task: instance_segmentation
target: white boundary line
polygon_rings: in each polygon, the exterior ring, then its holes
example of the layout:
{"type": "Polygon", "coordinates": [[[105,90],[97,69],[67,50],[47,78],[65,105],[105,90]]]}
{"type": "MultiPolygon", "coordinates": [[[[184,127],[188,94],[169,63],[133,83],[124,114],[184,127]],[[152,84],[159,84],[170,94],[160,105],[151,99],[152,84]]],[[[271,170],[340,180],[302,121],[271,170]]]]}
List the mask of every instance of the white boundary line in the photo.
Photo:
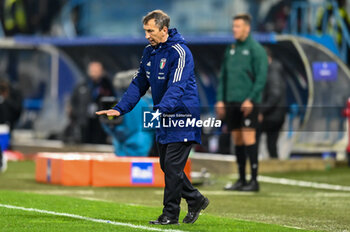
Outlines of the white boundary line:
{"type": "Polygon", "coordinates": [[[350,192],[350,186],[335,185],[331,184],[313,182],[296,180],[283,178],[279,178],[264,176],[259,176],[258,179],[259,181],[269,183],[285,185],[297,186],[302,187],[306,187],[318,189],[332,190],[337,191],[345,191],[350,192]]]}
{"type": "MultiPolygon", "coordinates": [[[[336,185],[331,184],[314,182],[298,180],[283,178],[272,177],[260,175],[258,177],[258,181],[267,183],[276,184],[286,185],[302,187],[307,187],[311,188],[328,190],[341,191],[350,192],[350,186],[336,185]]],[[[233,178],[238,178],[238,174],[231,174],[230,177],[233,178]]],[[[247,177],[248,179],[251,177],[248,173],[247,177]]]]}
{"type": "Polygon", "coordinates": [[[99,223],[109,224],[113,225],[120,226],[128,227],[142,230],[155,231],[176,232],[185,232],[180,230],[165,229],[149,227],[127,223],[117,222],[108,220],[91,218],[73,214],[63,213],[38,209],[21,207],[10,205],[4,204],[0,204],[0,207],[11,209],[15,209],[25,211],[36,212],[38,213],[49,214],[57,216],[68,217],[83,220],[99,223]]]}

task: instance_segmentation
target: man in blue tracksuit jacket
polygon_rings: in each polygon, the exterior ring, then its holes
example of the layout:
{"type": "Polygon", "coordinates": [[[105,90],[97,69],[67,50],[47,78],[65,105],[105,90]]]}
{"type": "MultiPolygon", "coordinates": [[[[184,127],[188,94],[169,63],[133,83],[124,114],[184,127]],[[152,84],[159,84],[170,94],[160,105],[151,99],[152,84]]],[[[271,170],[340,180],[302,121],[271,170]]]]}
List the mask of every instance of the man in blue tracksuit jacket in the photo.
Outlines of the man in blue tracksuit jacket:
{"type": "MultiPolygon", "coordinates": [[[[182,119],[186,120],[187,114],[193,119],[198,120],[200,115],[199,110],[199,100],[194,71],[194,64],[192,55],[183,38],[175,29],[169,29],[170,17],[161,10],[156,10],[147,14],[143,19],[143,26],[145,31],[146,37],[150,43],[144,50],[141,62],[140,67],[128,89],[119,103],[113,109],[96,112],[99,115],[105,114],[109,116],[117,116],[125,114],[131,111],[146,92],[151,87],[153,102],[156,113],[162,114],[162,119],[166,119],[167,115],[175,115],[175,118],[169,117],[168,119],[174,122],[182,119]]],[[[164,198],[163,203],[164,207],[162,215],[156,220],[149,222],[152,224],[159,224],[163,225],[174,224],[178,224],[181,197],[185,198],[188,204],[188,213],[183,220],[184,223],[194,223],[197,219],[201,210],[206,208],[209,204],[209,200],[193,187],[183,171],[193,143],[200,143],[201,128],[196,126],[169,126],[169,122],[161,125],[161,127],[156,129],[156,139],[158,147],[161,167],[165,175],[165,181],[164,198]]]]}

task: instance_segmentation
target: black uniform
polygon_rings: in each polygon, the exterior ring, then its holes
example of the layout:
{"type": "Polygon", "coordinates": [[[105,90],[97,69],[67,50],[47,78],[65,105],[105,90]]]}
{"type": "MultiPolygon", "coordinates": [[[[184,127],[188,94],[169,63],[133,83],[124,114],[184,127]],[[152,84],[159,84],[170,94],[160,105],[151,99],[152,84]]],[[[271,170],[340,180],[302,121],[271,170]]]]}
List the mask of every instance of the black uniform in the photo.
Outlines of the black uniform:
{"type": "Polygon", "coordinates": [[[257,141],[259,142],[260,137],[262,133],[266,133],[267,137],[267,145],[270,157],[273,158],[278,158],[277,145],[279,133],[284,123],[285,117],[287,110],[286,87],[285,79],[283,81],[283,73],[282,66],[278,61],[273,60],[269,67],[266,86],[263,95],[263,99],[260,107],[260,111],[263,115],[263,120],[259,127],[257,131],[257,141]]]}

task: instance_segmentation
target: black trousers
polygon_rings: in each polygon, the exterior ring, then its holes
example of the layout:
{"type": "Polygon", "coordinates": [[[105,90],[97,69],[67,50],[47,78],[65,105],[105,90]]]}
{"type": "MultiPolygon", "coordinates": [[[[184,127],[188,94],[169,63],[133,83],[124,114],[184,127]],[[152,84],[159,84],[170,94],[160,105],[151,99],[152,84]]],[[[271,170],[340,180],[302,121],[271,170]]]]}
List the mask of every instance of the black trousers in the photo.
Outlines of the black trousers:
{"type": "Polygon", "coordinates": [[[257,142],[257,146],[259,147],[260,140],[262,133],[266,133],[267,139],[267,146],[270,158],[278,158],[278,152],[277,145],[280,131],[283,125],[284,121],[279,121],[281,122],[272,122],[262,123],[258,129],[256,134],[257,142]]]}
{"type": "Polygon", "coordinates": [[[184,143],[157,144],[160,158],[160,162],[161,168],[165,175],[165,183],[163,203],[164,207],[162,213],[171,218],[178,219],[180,211],[180,206],[181,198],[186,199],[189,208],[195,207],[202,198],[201,193],[195,188],[194,188],[184,172],[184,168],[186,164],[192,145],[193,144],[189,142],[184,143]]]}

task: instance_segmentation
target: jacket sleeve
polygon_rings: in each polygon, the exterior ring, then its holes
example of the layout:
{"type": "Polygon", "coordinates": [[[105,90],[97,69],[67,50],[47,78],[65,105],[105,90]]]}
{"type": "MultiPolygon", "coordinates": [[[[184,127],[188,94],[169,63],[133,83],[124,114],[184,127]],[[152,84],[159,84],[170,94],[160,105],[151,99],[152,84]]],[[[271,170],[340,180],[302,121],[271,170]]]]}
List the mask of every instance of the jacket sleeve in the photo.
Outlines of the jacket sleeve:
{"type": "Polygon", "coordinates": [[[217,92],[217,101],[221,101],[225,100],[223,98],[225,89],[223,85],[224,85],[224,79],[227,78],[226,61],[227,53],[227,49],[225,50],[224,59],[221,68],[219,76],[217,92]]]}
{"type": "Polygon", "coordinates": [[[262,103],[261,112],[261,113],[265,114],[270,111],[274,109],[277,105],[279,101],[280,98],[283,97],[284,92],[281,92],[285,89],[283,87],[284,83],[281,74],[282,76],[281,66],[273,61],[273,63],[269,65],[268,78],[268,84],[266,90],[265,88],[266,97],[262,103]]]}
{"type": "Polygon", "coordinates": [[[120,102],[115,106],[113,108],[121,113],[121,115],[125,114],[131,111],[136,105],[140,99],[146,92],[149,88],[149,83],[147,79],[144,67],[144,63],[145,53],[146,49],[145,48],[144,53],[144,54],[141,61],[140,66],[132,81],[127,90],[123,96],[120,102]]]}
{"type": "Polygon", "coordinates": [[[255,48],[255,51],[253,51],[253,70],[255,77],[255,81],[252,90],[248,96],[248,99],[253,99],[261,94],[265,86],[267,73],[268,65],[268,61],[266,53],[264,49],[264,48],[259,45],[259,46],[255,48]]]}
{"type": "Polygon", "coordinates": [[[191,76],[193,71],[193,60],[192,55],[189,50],[184,48],[180,45],[173,45],[173,49],[171,54],[172,58],[170,69],[170,74],[168,82],[168,87],[160,103],[154,106],[154,109],[159,109],[163,113],[172,113],[176,106],[179,99],[183,96],[188,80],[191,76]]]}

